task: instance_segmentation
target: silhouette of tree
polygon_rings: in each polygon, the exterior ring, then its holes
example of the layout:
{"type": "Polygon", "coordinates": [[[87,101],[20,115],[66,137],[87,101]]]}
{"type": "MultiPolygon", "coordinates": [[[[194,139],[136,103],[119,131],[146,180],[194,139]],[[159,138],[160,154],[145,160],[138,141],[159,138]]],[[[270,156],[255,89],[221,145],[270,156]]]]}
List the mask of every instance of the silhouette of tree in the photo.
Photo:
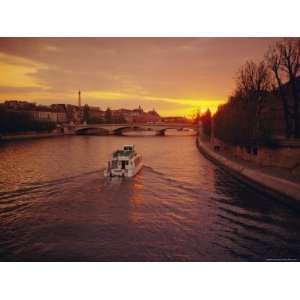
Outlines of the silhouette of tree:
{"type": "Polygon", "coordinates": [[[275,80],[277,90],[283,104],[284,115],[286,132],[286,136],[289,137],[292,135],[296,138],[300,137],[299,108],[299,103],[300,99],[299,92],[299,85],[297,77],[300,75],[300,39],[292,38],[285,38],[270,48],[266,54],[266,59],[271,70],[272,70],[275,80]],[[293,101],[292,107],[289,107],[287,92],[287,88],[290,88],[293,101]]]}
{"type": "Polygon", "coordinates": [[[244,146],[250,146],[253,142],[252,136],[253,132],[253,112],[249,108],[249,104],[239,95],[232,95],[227,103],[220,106],[214,116],[214,135],[218,138],[225,142],[230,144],[244,146]]]}
{"type": "Polygon", "coordinates": [[[205,113],[200,116],[200,119],[202,123],[203,133],[208,137],[212,136],[211,135],[212,119],[210,110],[208,109],[205,113]]]}
{"type": "Polygon", "coordinates": [[[237,79],[237,88],[235,96],[246,103],[247,108],[251,113],[253,118],[252,122],[253,122],[252,138],[254,142],[258,140],[263,128],[262,129],[261,114],[263,109],[266,101],[270,93],[272,85],[271,84],[271,78],[270,73],[268,67],[264,61],[262,61],[257,64],[252,61],[248,61],[239,71],[237,79]]]}
{"type": "Polygon", "coordinates": [[[200,112],[198,110],[197,112],[192,118],[192,123],[196,125],[198,125],[200,120],[201,120],[200,112]]]}
{"type": "Polygon", "coordinates": [[[271,146],[275,145],[271,133],[273,129],[274,123],[279,122],[273,114],[269,120],[268,114],[272,114],[272,101],[280,98],[283,106],[283,112],[285,132],[286,137],[300,138],[299,102],[300,102],[300,38],[285,38],[269,48],[265,56],[265,60],[258,63],[250,61],[246,62],[238,71],[235,91],[226,104],[219,106],[214,118],[214,135],[225,142],[237,145],[251,147],[260,144],[271,146]]]}
{"type": "Polygon", "coordinates": [[[262,124],[262,111],[271,89],[271,81],[270,73],[266,64],[262,61],[257,64],[251,61],[247,61],[240,69],[237,75],[236,86],[237,86],[235,91],[226,104],[219,106],[218,110],[214,117],[214,135],[225,142],[236,145],[247,146],[255,146],[260,143],[263,143],[263,138],[265,140],[266,132],[262,124]]]}

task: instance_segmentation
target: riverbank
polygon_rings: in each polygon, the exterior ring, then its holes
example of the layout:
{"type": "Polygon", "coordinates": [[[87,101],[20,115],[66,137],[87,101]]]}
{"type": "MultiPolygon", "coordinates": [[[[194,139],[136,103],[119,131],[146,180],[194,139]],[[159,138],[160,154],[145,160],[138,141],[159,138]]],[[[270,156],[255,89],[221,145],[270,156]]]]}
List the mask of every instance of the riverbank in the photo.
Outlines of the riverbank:
{"type": "Polygon", "coordinates": [[[254,187],[264,193],[272,196],[292,203],[297,203],[300,207],[300,182],[296,179],[291,177],[291,176],[286,170],[258,166],[253,163],[247,162],[225,154],[215,151],[209,143],[204,141],[197,137],[196,141],[198,149],[203,154],[211,160],[220,165],[237,177],[241,179],[254,187]]]}
{"type": "Polygon", "coordinates": [[[43,133],[31,132],[29,133],[16,134],[6,135],[0,135],[0,141],[9,141],[18,140],[35,139],[51,137],[56,137],[65,135],[62,133],[53,132],[51,133],[43,133]]]}

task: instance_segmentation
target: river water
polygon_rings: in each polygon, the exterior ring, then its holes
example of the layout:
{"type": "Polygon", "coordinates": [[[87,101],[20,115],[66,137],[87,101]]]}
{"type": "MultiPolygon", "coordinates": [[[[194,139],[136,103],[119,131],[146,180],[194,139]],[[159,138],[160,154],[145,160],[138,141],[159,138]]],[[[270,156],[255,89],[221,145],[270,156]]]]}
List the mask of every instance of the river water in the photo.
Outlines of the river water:
{"type": "Polygon", "coordinates": [[[0,145],[0,261],[37,261],[256,261],[278,259],[298,260],[300,256],[300,212],[277,201],[262,195],[234,178],[202,156],[195,145],[195,137],[151,137],[73,136],[26,141],[12,142],[0,145]],[[134,143],[137,149],[143,156],[145,167],[134,179],[106,180],[103,176],[103,170],[112,151],[128,143],[134,143]]]}

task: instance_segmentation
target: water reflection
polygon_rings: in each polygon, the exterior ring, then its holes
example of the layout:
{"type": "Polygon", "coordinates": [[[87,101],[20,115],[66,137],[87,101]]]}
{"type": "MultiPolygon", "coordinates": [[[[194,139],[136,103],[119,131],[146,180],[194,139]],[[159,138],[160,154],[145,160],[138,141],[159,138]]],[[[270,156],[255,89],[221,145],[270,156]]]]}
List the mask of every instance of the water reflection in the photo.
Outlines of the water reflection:
{"type": "Polygon", "coordinates": [[[239,249],[238,253],[244,253],[243,257],[249,260],[265,260],[273,258],[289,258],[298,259],[300,255],[300,238],[298,233],[300,232],[299,211],[287,206],[275,199],[261,195],[258,191],[251,189],[245,184],[232,178],[227,172],[221,169],[215,169],[216,190],[220,193],[227,195],[227,198],[218,199],[218,224],[220,228],[218,234],[222,245],[226,242],[231,244],[229,249],[239,249]]]}
{"type": "Polygon", "coordinates": [[[217,261],[262,260],[282,257],[299,258],[300,213],[253,190],[207,160],[198,151],[193,137],[104,137],[78,136],[63,138],[9,143],[0,148],[0,260],[125,261],[217,261]],[[133,144],[142,154],[145,165],[141,172],[133,179],[107,181],[103,176],[103,169],[111,152],[125,144],[133,144]]]}

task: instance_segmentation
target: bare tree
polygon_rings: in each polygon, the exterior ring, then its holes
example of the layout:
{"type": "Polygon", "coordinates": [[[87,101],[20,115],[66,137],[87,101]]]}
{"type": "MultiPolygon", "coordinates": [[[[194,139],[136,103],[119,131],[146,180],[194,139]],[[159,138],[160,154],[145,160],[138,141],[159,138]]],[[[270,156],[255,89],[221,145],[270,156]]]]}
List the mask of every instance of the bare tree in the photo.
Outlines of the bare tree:
{"type": "Polygon", "coordinates": [[[285,126],[285,133],[287,138],[291,137],[292,132],[291,121],[291,115],[286,95],[284,91],[283,84],[281,65],[282,58],[281,57],[281,51],[275,46],[271,47],[270,47],[265,56],[268,65],[271,70],[272,70],[274,77],[276,83],[275,84],[274,90],[279,93],[278,94],[279,96],[282,101],[284,114],[285,126]]]}
{"type": "Polygon", "coordinates": [[[299,108],[300,98],[298,88],[297,78],[300,74],[300,39],[292,38],[285,38],[269,49],[266,55],[266,59],[270,68],[273,72],[280,97],[283,103],[284,113],[286,128],[286,134],[289,138],[292,134],[296,138],[300,137],[299,108]],[[288,84],[290,87],[293,100],[293,106],[289,107],[288,99],[286,93],[287,88],[283,88],[288,84]]]}
{"type": "Polygon", "coordinates": [[[252,61],[248,61],[239,71],[237,79],[237,89],[236,94],[250,105],[254,110],[254,116],[255,124],[253,132],[253,138],[256,139],[258,135],[261,128],[261,113],[265,103],[267,97],[271,88],[271,79],[269,69],[265,62],[263,60],[257,64],[252,61]]]}

